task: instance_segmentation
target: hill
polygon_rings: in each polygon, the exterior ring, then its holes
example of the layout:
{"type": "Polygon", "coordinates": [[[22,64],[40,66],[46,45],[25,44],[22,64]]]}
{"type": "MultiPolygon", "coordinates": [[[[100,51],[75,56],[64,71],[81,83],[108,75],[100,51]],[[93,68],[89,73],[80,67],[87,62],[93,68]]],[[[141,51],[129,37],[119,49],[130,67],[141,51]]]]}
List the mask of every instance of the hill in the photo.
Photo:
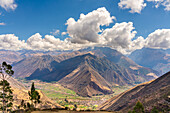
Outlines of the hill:
{"type": "MultiPolygon", "coordinates": [[[[23,99],[25,103],[29,102],[31,103],[30,99],[29,101],[29,97],[28,93],[29,89],[26,88],[23,84],[19,82],[15,79],[12,77],[8,77],[8,82],[9,82],[11,87],[13,91],[13,100],[14,98],[13,105],[13,109],[17,110],[19,108],[17,107],[21,105],[21,102],[23,99]]],[[[41,109],[45,109],[58,108],[64,108],[58,104],[57,104],[51,100],[47,97],[46,96],[43,92],[39,90],[40,98],[41,103],[37,105],[37,108],[41,109]]]]}
{"type": "Polygon", "coordinates": [[[170,107],[169,103],[170,87],[170,72],[167,73],[153,81],[141,84],[131,89],[126,91],[121,94],[114,97],[107,101],[99,107],[102,109],[110,111],[120,111],[124,112],[132,109],[135,105],[138,100],[140,100],[143,104],[147,112],[151,110],[154,106],[155,107],[160,110],[164,110],[164,112],[168,112],[168,110],[170,107]]]}
{"type": "Polygon", "coordinates": [[[159,74],[163,74],[169,71],[170,67],[170,54],[167,52],[170,50],[165,50],[167,51],[160,49],[155,49],[147,48],[144,48],[137,50],[133,52],[129,55],[129,59],[130,57],[133,61],[142,66],[154,69],[155,70],[157,70],[161,73],[159,74]]]}

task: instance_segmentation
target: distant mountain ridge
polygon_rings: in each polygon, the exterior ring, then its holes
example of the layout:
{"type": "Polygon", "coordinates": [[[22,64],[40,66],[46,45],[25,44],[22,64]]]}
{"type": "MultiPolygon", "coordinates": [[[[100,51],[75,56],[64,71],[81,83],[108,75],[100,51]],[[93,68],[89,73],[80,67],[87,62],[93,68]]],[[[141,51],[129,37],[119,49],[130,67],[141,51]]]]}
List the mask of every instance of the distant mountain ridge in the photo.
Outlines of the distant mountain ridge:
{"type": "Polygon", "coordinates": [[[130,57],[133,61],[142,66],[151,68],[160,72],[160,74],[163,74],[169,71],[170,69],[170,55],[168,51],[170,50],[155,49],[147,48],[142,48],[144,49],[137,50],[133,52],[129,55],[129,59],[130,57]]]}

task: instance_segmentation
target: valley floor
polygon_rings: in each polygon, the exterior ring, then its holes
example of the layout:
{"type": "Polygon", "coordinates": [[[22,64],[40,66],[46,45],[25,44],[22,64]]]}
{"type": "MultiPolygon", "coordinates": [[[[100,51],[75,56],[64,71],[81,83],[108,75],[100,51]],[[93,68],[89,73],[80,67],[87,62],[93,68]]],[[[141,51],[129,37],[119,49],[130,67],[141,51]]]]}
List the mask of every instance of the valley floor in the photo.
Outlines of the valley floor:
{"type": "Polygon", "coordinates": [[[44,82],[37,80],[28,81],[24,80],[18,80],[21,82],[28,88],[30,88],[32,82],[34,82],[37,90],[41,90],[46,96],[55,102],[61,105],[62,106],[67,107],[71,110],[76,107],[77,107],[77,110],[96,110],[98,106],[107,100],[118,94],[119,94],[128,89],[132,87],[134,86],[126,86],[120,87],[122,86],[116,86],[111,89],[115,92],[113,94],[107,95],[99,95],[91,97],[83,97],[78,95],[73,91],[69,89],[65,88],[56,82],[50,83],[44,82]]]}

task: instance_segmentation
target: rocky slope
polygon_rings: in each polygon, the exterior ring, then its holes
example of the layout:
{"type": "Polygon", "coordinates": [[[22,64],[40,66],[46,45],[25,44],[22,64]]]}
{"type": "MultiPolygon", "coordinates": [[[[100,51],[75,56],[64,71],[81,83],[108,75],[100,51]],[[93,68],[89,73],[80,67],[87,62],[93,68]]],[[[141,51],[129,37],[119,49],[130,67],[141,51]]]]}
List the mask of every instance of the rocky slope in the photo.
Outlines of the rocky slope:
{"type": "Polygon", "coordinates": [[[137,64],[129,58],[125,56],[121,53],[116,50],[106,47],[96,47],[92,48],[89,48],[81,50],[79,51],[84,52],[90,52],[99,57],[107,59],[112,62],[119,65],[120,66],[132,72],[130,73],[135,73],[137,76],[137,74],[141,76],[142,75],[146,75],[148,74],[148,76],[151,75],[149,76],[153,75],[154,76],[159,74],[158,72],[152,69],[148,68],[142,66],[137,64]],[[149,74],[147,73],[149,73],[151,74],[149,74]]]}
{"type": "Polygon", "coordinates": [[[96,95],[105,94],[113,93],[111,89],[111,85],[98,73],[92,69],[92,68],[85,64],[78,67],[78,68],[74,70],[69,74],[60,80],[59,83],[66,87],[70,89],[73,89],[78,95],[85,96],[92,96],[96,95]]]}
{"type": "Polygon", "coordinates": [[[170,107],[169,103],[170,101],[170,91],[170,72],[167,73],[153,81],[141,84],[121,94],[114,97],[107,101],[99,107],[102,109],[110,111],[120,111],[124,112],[130,110],[132,110],[138,100],[142,102],[144,106],[146,111],[148,112],[149,111],[154,107],[155,107],[159,110],[164,110],[164,112],[168,112],[168,110],[170,107]]]}
{"type": "Polygon", "coordinates": [[[17,62],[14,62],[12,65],[15,72],[14,75],[14,77],[18,78],[22,78],[30,76],[35,70],[39,69],[41,70],[45,68],[49,70],[50,71],[51,71],[53,67],[51,63],[55,61],[56,62],[60,62],[73,57],[84,54],[86,53],[82,53],[78,51],[74,51],[76,52],[61,54],[56,56],[46,55],[40,54],[42,55],[36,55],[28,57],[25,58],[17,62]]]}
{"type": "Polygon", "coordinates": [[[52,65],[51,62],[55,61],[55,57],[53,57],[49,55],[42,55],[44,56],[39,56],[29,57],[22,60],[18,62],[12,64],[13,68],[14,72],[15,70],[14,77],[21,78],[27,77],[31,75],[36,69],[40,69],[40,70],[44,68],[46,68],[50,71],[52,70],[53,66],[50,65],[52,65]]]}

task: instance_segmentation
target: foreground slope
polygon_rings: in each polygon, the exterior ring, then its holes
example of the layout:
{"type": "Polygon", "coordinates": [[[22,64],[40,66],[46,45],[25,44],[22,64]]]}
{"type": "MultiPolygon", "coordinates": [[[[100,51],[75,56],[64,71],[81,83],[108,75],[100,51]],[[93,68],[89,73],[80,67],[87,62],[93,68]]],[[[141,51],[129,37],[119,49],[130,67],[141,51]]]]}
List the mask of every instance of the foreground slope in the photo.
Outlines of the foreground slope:
{"type": "MultiPolygon", "coordinates": [[[[31,104],[31,101],[29,99],[28,90],[23,84],[19,82],[15,79],[11,77],[8,77],[8,83],[9,81],[11,88],[12,86],[13,94],[13,100],[14,98],[13,105],[13,109],[16,109],[17,111],[18,107],[19,106],[21,105],[21,101],[24,100],[25,103],[30,102],[31,104]]],[[[59,105],[54,102],[47,97],[42,91],[38,91],[40,95],[40,99],[41,103],[37,105],[37,108],[42,109],[46,109],[57,108],[61,108],[63,107],[59,105]]]]}
{"type": "Polygon", "coordinates": [[[170,100],[170,72],[167,73],[155,80],[147,83],[141,84],[121,94],[114,97],[107,101],[103,104],[100,106],[100,110],[101,109],[112,111],[122,111],[127,112],[128,110],[132,110],[132,109],[135,105],[138,100],[140,100],[143,104],[146,110],[146,111],[150,111],[154,106],[158,109],[160,110],[164,110],[166,113],[170,107],[169,102],[170,102],[169,98],[170,100]]]}

